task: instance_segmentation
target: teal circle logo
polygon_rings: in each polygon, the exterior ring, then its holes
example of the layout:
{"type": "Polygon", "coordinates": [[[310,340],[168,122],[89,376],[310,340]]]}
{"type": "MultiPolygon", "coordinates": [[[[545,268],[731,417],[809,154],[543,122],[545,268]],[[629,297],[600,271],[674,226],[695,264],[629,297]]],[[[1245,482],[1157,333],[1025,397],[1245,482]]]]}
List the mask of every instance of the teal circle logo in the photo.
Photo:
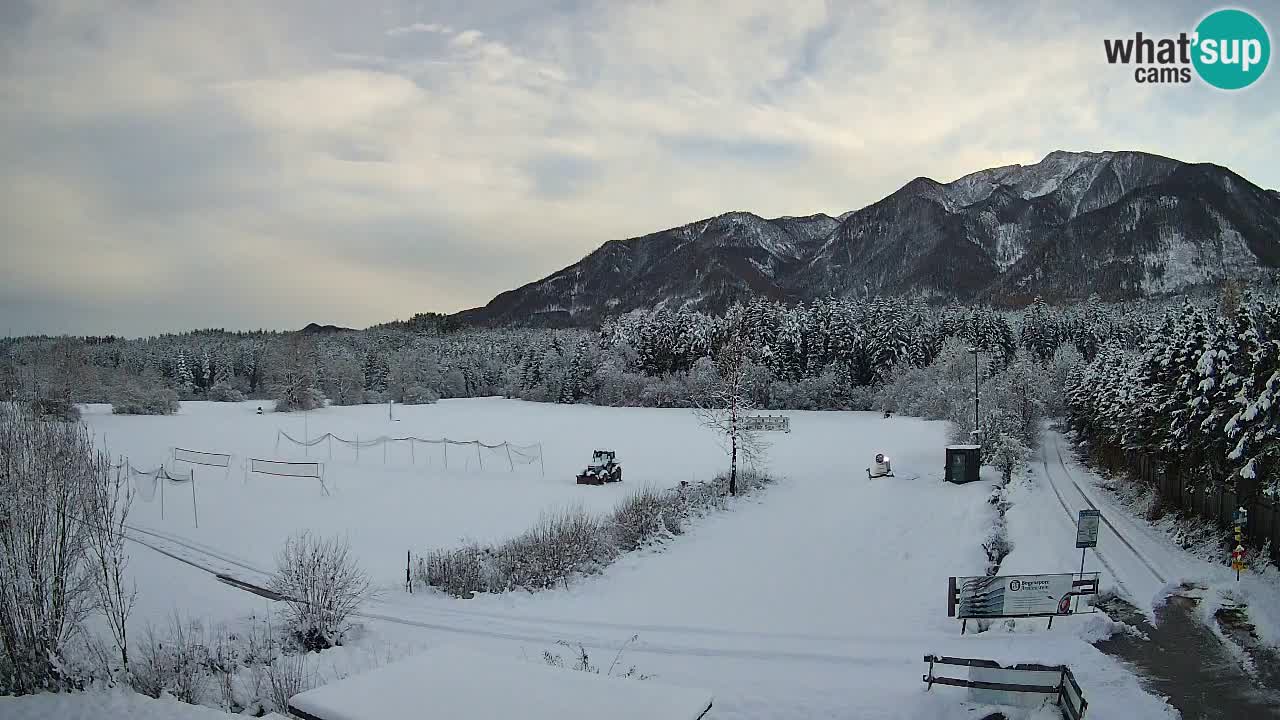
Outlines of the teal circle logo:
{"type": "Polygon", "coordinates": [[[1264,74],[1270,58],[1270,40],[1266,29],[1260,21],[1248,12],[1235,9],[1222,9],[1209,14],[1197,25],[1193,63],[1200,77],[1209,84],[1220,89],[1235,90],[1249,86],[1264,74]]]}

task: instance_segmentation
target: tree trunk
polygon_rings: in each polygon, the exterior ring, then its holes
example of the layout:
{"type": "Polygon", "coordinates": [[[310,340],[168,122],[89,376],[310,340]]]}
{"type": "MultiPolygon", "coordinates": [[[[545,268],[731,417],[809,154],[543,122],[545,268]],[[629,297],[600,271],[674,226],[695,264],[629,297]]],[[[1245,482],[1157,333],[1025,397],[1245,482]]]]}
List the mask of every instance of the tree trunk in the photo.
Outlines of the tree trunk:
{"type": "Polygon", "coordinates": [[[736,406],[737,402],[735,398],[731,424],[731,470],[729,484],[729,493],[736,496],[737,492],[737,485],[736,481],[737,469],[738,447],[738,426],[736,406]]]}

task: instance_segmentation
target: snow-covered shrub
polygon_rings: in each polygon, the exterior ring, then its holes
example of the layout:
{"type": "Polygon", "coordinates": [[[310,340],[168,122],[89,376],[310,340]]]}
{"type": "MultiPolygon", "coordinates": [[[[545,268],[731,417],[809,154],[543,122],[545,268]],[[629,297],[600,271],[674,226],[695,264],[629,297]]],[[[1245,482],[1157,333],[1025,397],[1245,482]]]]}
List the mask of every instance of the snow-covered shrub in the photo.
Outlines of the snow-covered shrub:
{"type": "Polygon", "coordinates": [[[185,619],[175,613],[170,619],[168,631],[162,638],[152,625],[148,624],[131,666],[131,675],[134,689],[155,699],[166,692],[182,702],[197,704],[204,698],[210,681],[210,653],[202,624],[195,620],[185,619]]]}
{"type": "Polygon", "coordinates": [[[433,550],[418,561],[417,575],[420,581],[456,597],[466,597],[472,592],[498,591],[507,589],[505,582],[497,578],[491,549],[470,542],[462,547],[449,550],[433,550]]]}
{"type": "Polygon", "coordinates": [[[80,409],[68,397],[52,395],[44,395],[34,398],[30,403],[30,410],[38,418],[46,420],[53,420],[65,422],[77,422],[80,418],[80,409]]]}
{"type": "MultiPolygon", "coordinates": [[[[416,577],[423,583],[457,597],[468,597],[474,592],[501,592],[517,589],[533,591],[567,585],[572,576],[598,573],[620,554],[681,533],[687,519],[725,506],[729,495],[729,476],[727,472],[709,482],[683,484],[663,491],[645,487],[620,503],[613,513],[599,520],[576,508],[543,516],[534,528],[498,546],[469,543],[460,548],[431,550],[417,562],[416,577]]],[[[738,494],[750,493],[770,482],[770,477],[751,469],[738,471],[738,494]]]]}
{"type": "Polygon", "coordinates": [[[215,384],[210,387],[207,393],[207,399],[214,402],[241,402],[245,400],[245,395],[228,382],[224,381],[215,384]]]}
{"type": "Polygon", "coordinates": [[[439,399],[439,395],[432,388],[422,385],[413,385],[405,388],[401,401],[405,405],[427,404],[436,403],[439,399]]]}
{"type": "Polygon", "coordinates": [[[314,675],[307,670],[306,657],[303,653],[292,655],[282,655],[266,666],[264,671],[270,700],[276,713],[288,713],[288,701],[293,696],[311,689],[317,685],[314,675]]]}
{"type": "Polygon", "coordinates": [[[285,387],[281,391],[276,399],[275,411],[282,412],[305,411],[324,407],[324,395],[319,389],[310,387],[285,387]]]}
{"type": "Polygon", "coordinates": [[[682,531],[683,502],[677,490],[661,490],[646,485],[619,502],[612,513],[610,527],[615,545],[622,553],[635,550],[665,535],[678,534],[682,531]]]}
{"type": "Polygon", "coordinates": [[[617,554],[599,520],[587,514],[580,506],[558,512],[544,513],[534,527],[500,547],[494,553],[499,573],[508,578],[507,587],[534,590],[566,586],[573,574],[591,574],[602,569],[617,554]]]}
{"type": "Polygon", "coordinates": [[[291,537],[277,557],[276,570],[269,583],[270,589],[285,597],[286,622],[293,637],[307,650],[325,649],[339,643],[349,628],[347,619],[371,593],[369,580],[358,565],[346,541],[338,538],[320,539],[305,531],[291,537]]]}
{"type": "Polygon", "coordinates": [[[179,409],[178,394],[174,391],[165,387],[143,388],[138,384],[130,382],[119,387],[112,402],[112,414],[131,415],[167,415],[176,413],[179,409]]]}

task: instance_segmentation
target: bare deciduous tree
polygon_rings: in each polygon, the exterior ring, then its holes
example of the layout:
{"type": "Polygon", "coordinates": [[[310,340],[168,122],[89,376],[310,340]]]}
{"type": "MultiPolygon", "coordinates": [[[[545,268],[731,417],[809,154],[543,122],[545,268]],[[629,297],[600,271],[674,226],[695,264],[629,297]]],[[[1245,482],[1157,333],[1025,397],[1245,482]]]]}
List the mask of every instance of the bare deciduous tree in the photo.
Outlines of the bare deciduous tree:
{"type": "Polygon", "coordinates": [[[88,542],[89,556],[99,609],[105,617],[120,655],[122,666],[127,672],[129,666],[127,622],[136,601],[136,586],[124,578],[128,559],[125,549],[127,519],[134,497],[123,469],[107,470],[95,476],[86,519],[89,533],[88,542]]]}
{"type": "Polygon", "coordinates": [[[695,404],[694,413],[702,425],[716,432],[730,459],[729,493],[736,496],[739,460],[752,465],[764,459],[768,445],[756,431],[748,428],[745,418],[756,409],[749,396],[750,362],[749,348],[743,313],[740,308],[733,308],[727,315],[726,336],[716,359],[719,381],[706,389],[702,396],[694,399],[695,404]]]}
{"type": "Polygon", "coordinates": [[[347,630],[346,620],[370,594],[370,581],[357,564],[346,541],[336,538],[320,539],[305,531],[289,539],[277,558],[277,570],[270,583],[270,589],[286,598],[286,616],[292,632],[306,650],[317,650],[327,648],[335,644],[347,630]]]}
{"type": "Polygon", "coordinates": [[[79,518],[91,501],[96,480],[111,471],[107,457],[95,452],[83,426],[39,421],[24,409],[6,403],[0,406],[0,646],[6,659],[6,677],[0,678],[0,686],[19,694],[66,687],[74,683],[61,669],[66,644],[95,607],[94,576],[86,559],[89,543],[89,526],[79,518]]]}

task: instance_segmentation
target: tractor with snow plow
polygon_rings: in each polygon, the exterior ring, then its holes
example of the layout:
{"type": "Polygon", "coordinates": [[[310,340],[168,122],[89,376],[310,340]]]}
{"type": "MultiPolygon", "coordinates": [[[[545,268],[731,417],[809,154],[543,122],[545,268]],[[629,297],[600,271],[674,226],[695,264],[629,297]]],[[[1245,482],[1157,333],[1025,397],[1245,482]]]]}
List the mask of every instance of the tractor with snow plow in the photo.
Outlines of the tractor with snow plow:
{"type": "Polygon", "coordinates": [[[595,450],[593,454],[591,461],[587,468],[576,477],[577,484],[594,485],[600,485],[613,482],[620,482],[622,478],[622,468],[616,461],[616,453],[611,450],[595,450]]]}

